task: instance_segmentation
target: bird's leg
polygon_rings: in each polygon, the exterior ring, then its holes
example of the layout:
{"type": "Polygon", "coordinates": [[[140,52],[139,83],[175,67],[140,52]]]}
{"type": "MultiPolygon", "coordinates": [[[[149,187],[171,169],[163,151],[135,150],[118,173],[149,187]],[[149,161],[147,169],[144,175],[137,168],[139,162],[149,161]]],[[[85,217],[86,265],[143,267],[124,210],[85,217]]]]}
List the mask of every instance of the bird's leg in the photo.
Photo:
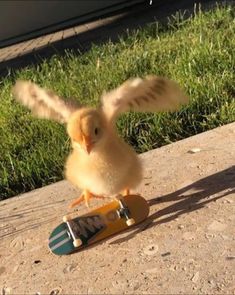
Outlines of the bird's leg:
{"type": "Polygon", "coordinates": [[[97,198],[101,199],[105,198],[102,196],[98,196],[93,194],[89,191],[88,190],[84,190],[82,194],[81,193],[80,197],[71,202],[69,206],[70,209],[73,208],[78,205],[82,202],[85,201],[86,206],[89,208],[89,200],[92,198],[97,198]]]}
{"type": "Polygon", "coordinates": [[[100,199],[104,199],[106,197],[99,195],[95,195],[90,192],[86,190],[85,189],[85,193],[84,197],[85,203],[88,208],[90,207],[89,204],[89,200],[92,198],[100,199]]]}
{"type": "Polygon", "coordinates": [[[69,204],[69,209],[71,209],[78,205],[82,202],[84,201],[85,197],[85,191],[83,191],[83,192],[80,196],[80,197],[76,199],[69,204]]]}
{"type": "Polygon", "coordinates": [[[130,189],[126,188],[123,192],[122,195],[124,196],[128,196],[130,193],[130,189]]]}
{"type": "Polygon", "coordinates": [[[114,197],[118,202],[121,200],[123,200],[123,197],[128,196],[130,193],[130,189],[127,188],[125,189],[117,195],[114,197]]]}

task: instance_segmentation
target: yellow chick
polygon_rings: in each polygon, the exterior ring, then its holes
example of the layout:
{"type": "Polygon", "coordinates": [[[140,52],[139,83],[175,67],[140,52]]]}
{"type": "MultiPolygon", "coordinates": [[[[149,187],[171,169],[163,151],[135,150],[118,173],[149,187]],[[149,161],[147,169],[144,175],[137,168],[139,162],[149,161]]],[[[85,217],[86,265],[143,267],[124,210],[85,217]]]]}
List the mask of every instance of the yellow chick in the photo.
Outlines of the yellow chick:
{"type": "Polygon", "coordinates": [[[13,89],[13,93],[17,100],[31,109],[35,115],[42,118],[53,119],[61,123],[67,123],[67,132],[71,139],[73,149],[66,162],[65,167],[65,175],[68,180],[83,191],[80,197],[71,203],[70,207],[74,207],[83,201],[88,205],[89,199],[93,197],[102,198],[108,196],[116,196],[121,193],[128,196],[130,189],[135,189],[142,179],[142,168],[140,160],[134,150],[117,135],[115,124],[118,115],[124,112],[129,111],[153,112],[158,111],[172,111],[177,109],[183,104],[187,103],[188,99],[176,83],[163,77],[152,76],[148,76],[144,79],[138,78],[129,79],[116,89],[104,94],[101,99],[102,103],[101,107],[96,109],[87,107],[79,106],[74,103],[65,101],[52,92],[44,89],[29,81],[17,81],[13,89]]]}

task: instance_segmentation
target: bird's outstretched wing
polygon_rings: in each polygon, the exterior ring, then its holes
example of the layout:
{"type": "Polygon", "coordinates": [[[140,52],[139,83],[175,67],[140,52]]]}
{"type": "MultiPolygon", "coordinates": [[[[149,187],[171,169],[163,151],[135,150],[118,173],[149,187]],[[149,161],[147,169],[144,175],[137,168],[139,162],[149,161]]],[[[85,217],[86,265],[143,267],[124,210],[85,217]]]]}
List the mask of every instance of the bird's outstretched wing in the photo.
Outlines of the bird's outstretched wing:
{"type": "Polygon", "coordinates": [[[178,109],[180,105],[188,103],[188,98],[180,88],[177,83],[162,77],[154,76],[148,76],[144,79],[138,78],[129,79],[117,88],[107,93],[102,96],[102,109],[108,120],[112,121],[121,113],[129,111],[147,112],[166,111],[173,111],[178,109]]]}
{"type": "Polygon", "coordinates": [[[68,102],[63,100],[63,99],[52,92],[52,91],[44,89],[40,87],[36,84],[30,81],[26,81],[18,80],[13,88],[13,94],[18,101],[32,110],[33,114],[38,117],[43,118],[51,119],[61,123],[67,122],[72,113],[78,109],[79,105],[74,103],[70,99],[68,102]]]}

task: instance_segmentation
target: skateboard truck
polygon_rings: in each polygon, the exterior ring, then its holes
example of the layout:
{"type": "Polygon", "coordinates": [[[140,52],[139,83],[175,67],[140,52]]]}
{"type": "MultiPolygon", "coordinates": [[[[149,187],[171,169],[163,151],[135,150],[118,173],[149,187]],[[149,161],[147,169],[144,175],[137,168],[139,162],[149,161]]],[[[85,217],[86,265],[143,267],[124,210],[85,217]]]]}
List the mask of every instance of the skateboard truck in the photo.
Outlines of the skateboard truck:
{"type": "Polygon", "coordinates": [[[69,231],[69,232],[71,235],[73,239],[73,244],[75,248],[76,248],[82,245],[82,240],[76,237],[75,236],[73,232],[72,227],[70,222],[71,218],[69,216],[65,215],[64,217],[63,215],[63,222],[67,224],[69,231]]]}
{"type": "Polygon", "coordinates": [[[121,218],[125,218],[126,220],[126,224],[129,226],[133,225],[134,223],[135,225],[135,221],[134,219],[130,217],[130,211],[127,206],[126,206],[124,201],[122,197],[118,196],[120,197],[117,197],[117,199],[119,203],[120,207],[117,211],[117,213],[120,219],[121,218]]]}

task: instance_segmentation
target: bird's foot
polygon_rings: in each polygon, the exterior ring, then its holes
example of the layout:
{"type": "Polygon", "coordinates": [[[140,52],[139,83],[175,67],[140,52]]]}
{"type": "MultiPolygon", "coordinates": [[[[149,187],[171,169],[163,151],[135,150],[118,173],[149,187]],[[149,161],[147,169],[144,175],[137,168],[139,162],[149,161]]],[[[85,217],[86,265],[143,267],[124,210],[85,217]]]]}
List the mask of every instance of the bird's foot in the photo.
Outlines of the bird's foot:
{"type": "Polygon", "coordinates": [[[82,194],[81,193],[80,197],[71,202],[69,206],[69,209],[71,209],[80,204],[84,201],[87,207],[89,208],[89,202],[91,198],[93,198],[104,199],[105,197],[92,194],[92,193],[86,190],[84,190],[82,194]]]}
{"type": "Polygon", "coordinates": [[[126,188],[122,193],[122,196],[128,196],[130,193],[130,189],[126,188]]]}
{"type": "Polygon", "coordinates": [[[126,189],[124,190],[118,194],[119,195],[114,196],[114,199],[118,200],[118,201],[123,199],[123,197],[130,195],[130,189],[126,189]]]}

